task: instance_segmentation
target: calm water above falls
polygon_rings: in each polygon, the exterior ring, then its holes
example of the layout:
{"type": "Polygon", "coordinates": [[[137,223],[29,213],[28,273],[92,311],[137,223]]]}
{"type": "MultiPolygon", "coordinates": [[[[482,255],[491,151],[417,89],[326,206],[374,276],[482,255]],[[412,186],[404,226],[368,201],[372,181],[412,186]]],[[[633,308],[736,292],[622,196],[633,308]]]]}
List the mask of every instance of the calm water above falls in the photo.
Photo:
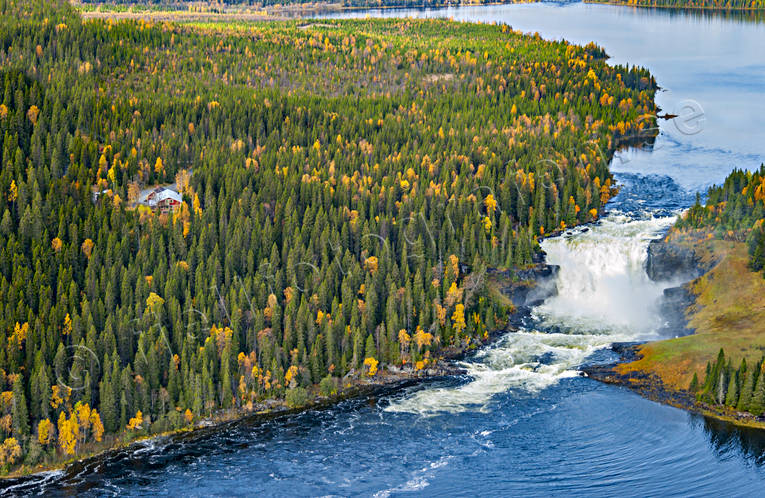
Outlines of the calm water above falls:
{"type": "Polygon", "coordinates": [[[725,18],[704,12],[690,13],[577,3],[538,3],[517,5],[461,7],[427,10],[391,10],[347,13],[346,17],[382,16],[445,17],[463,21],[502,22],[524,32],[538,32],[546,39],[564,39],[581,44],[593,41],[605,48],[612,63],[645,66],[650,70],[663,90],[657,94],[657,103],[663,110],[684,116],[674,122],[662,123],[660,136],[651,154],[630,152],[617,157],[612,166],[614,171],[666,174],[671,176],[683,187],[694,190],[722,180],[733,167],[758,167],[765,156],[765,24],[725,18]],[[684,103],[693,106],[686,110],[684,103]]]}
{"type": "Polygon", "coordinates": [[[534,310],[523,331],[509,335],[464,363],[470,375],[383,393],[378,398],[348,401],[336,407],[263,422],[241,422],[210,433],[156,441],[56,473],[33,477],[4,490],[8,493],[158,495],[404,495],[548,495],[555,493],[582,495],[759,495],[765,480],[765,435],[744,431],[648,401],[624,389],[604,385],[579,376],[576,368],[586,362],[608,361],[610,354],[605,347],[613,341],[654,339],[661,324],[655,312],[656,300],[666,286],[649,282],[643,270],[647,242],[672,223],[674,213],[691,202],[694,191],[723,178],[732,167],[757,167],[765,158],[765,25],[718,18],[582,4],[537,4],[419,11],[369,12],[373,15],[447,16],[462,20],[507,22],[515,28],[582,43],[593,40],[605,47],[615,63],[647,65],[665,90],[656,97],[663,109],[686,116],[684,122],[664,122],[654,150],[622,152],[611,164],[623,188],[601,225],[544,242],[549,262],[561,265],[558,285],[561,294],[534,310]]]}

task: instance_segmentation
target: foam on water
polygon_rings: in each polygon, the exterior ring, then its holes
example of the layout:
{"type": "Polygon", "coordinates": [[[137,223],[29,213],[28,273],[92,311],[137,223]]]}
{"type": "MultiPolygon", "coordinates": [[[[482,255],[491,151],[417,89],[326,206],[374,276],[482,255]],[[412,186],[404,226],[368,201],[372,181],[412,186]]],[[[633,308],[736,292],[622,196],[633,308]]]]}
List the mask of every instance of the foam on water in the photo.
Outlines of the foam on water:
{"type": "Polygon", "coordinates": [[[597,226],[573,229],[562,236],[545,240],[542,245],[547,255],[547,263],[561,266],[557,280],[558,295],[531,311],[536,327],[506,334],[497,344],[479,351],[471,361],[461,363],[471,380],[461,385],[421,390],[392,402],[385,410],[392,412],[405,412],[430,415],[442,412],[456,413],[471,410],[486,411],[495,395],[513,389],[537,392],[564,378],[579,375],[576,369],[594,352],[615,342],[645,340],[656,336],[661,323],[656,307],[663,291],[669,284],[658,284],[648,279],[644,269],[648,243],[674,222],[675,217],[631,217],[617,213],[604,218],[597,226]]]}
{"type": "Polygon", "coordinates": [[[413,472],[409,479],[402,485],[380,491],[372,495],[375,498],[388,498],[391,494],[414,493],[421,491],[431,484],[428,479],[432,477],[433,473],[439,469],[447,465],[453,456],[448,455],[442,457],[435,461],[429,463],[428,465],[413,472]]]}

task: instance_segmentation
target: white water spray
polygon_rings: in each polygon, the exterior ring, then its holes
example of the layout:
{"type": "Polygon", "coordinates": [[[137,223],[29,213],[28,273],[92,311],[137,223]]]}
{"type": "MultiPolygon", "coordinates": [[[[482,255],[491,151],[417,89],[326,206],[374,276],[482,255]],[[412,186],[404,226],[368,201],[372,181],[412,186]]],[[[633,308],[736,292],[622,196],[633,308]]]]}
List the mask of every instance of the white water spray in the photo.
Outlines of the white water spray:
{"type": "Polygon", "coordinates": [[[424,389],[394,402],[385,409],[394,412],[408,412],[427,415],[443,412],[460,412],[470,410],[486,410],[494,395],[513,389],[535,392],[556,383],[559,379],[579,375],[575,369],[595,351],[609,346],[613,342],[654,339],[661,324],[657,308],[658,300],[667,284],[658,284],[649,280],[644,270],[648,243],[674,222],[674,217],[635,219],[613,213],[596,226],[571,230],[562,236],[545,240],[542,245],[547,255],[547,263],[560,266],[557,282],[558,294],[533,310],[532,314],[545,331],[525,330],[507,334],[494,346],[481,350],[473,361],[460,364],[468,371],[471,381],[456,387],[424,389]]]}
{"type": "Polygon", "coordinates": [[[643,340],[653,338],[662,324],[656,307],[666,285],[652,282],[644,272],[648,243],[675,221],[674,217],[651,218],[642,220],[634,220],[622,215],[612,215],[590,230],[578,229],[564,236],[545,240],[542,245],[547,254],[547,263],[561,266],[557,282],[558,294],[533,311],[547,326],[553,325],[571,329],[571,333],[583,332],[609,335],[608,342],[643,340]]]}

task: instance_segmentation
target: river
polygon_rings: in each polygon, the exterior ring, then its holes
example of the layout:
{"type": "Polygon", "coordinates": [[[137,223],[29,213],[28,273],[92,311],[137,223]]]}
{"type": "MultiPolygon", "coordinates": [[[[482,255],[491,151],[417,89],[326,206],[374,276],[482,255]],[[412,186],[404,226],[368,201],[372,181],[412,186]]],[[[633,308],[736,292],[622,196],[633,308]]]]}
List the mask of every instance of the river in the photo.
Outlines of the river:
{"type": "Polygon", "coordinates": [[[605,47],[613,63],[648,66],[662,88],[656,103],[679,118],[661,123],[661,132],[653,149],[621,151],[611,163],[622,189],[597,227],[571,229],[566,235],[542,242],[549,263],[560,265],[557,296],[534,308],[520,332],[508,334],[463,363],[469,374],[382,392],[377,396],[346,401],[334,407],[263,421],[247,420],[201,434],[156,440],[56,472],[40,475],[14,483],[5,493],[226,496],[237,495],[511,495],[546,496],[560,493],[589,496],[702,495],[759,495],[765,479],[765,436],[645,400],[626,389],[595,382],[580,375],[578,366],[613,359],[607,346],[614,341],[639,341],[660,337],[663,333],[656,302],[670,282],[659,284],[647,280],[643,266],[648,242],[661,234],[704,187],[722,180],[732,168],[757,168],[765,158],[765,24],[712,15],[575,3],[535,4],[419,10],[354,12],[346,15],[452,17],[458,20],[507,23],[519,30],[582,43],[593,41],[605,47]]]}

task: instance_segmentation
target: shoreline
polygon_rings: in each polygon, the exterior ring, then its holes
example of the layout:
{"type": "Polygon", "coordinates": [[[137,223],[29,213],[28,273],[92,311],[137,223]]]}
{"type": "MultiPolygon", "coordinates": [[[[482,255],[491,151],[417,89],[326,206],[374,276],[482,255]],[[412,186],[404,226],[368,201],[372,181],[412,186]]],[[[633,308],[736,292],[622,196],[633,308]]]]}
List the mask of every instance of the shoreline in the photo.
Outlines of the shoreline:
{"type": "MultiPolygon", "coordinates": [[[[258,421],[265,421],[283,416],[298,414],[309,410],[329,408],[343,401],[362,398],[381,391],[393,391],[426,381],[431,381],[463,374],[464,370],[454,366],[445,366],[438,365],[438,372],[418,375],[413,372],[392,373],[387,371],[381,373],[379,379],[356,383],[334,395],[328,396],[316,395],[301,407],[289,408],[283,400],[265,400],[273,403],[274,407],[256,411],[249,411],[240,407],[224,410],[212,416],[200,420],[193,425],[160,433],[140,436],[107,448],[80,455],[53,465],[31,468],[22,467],[13,472],[0,476],[0,483],[7,485],[16,480],[22,481],[35,476],[58,471],[62,471],[71,466],[81,464],[122,451],[152,440],[195,435],[203,436],[205,431],[213,432],[226,425],[240,423],[247,420],[258,421]]],[[[496,334],[482,346],[496,339],[501,334],[496,334]]],[[[451,362],[459,360],[455,359],[446,361],[451,362]]]]}
{"type": "Polygon", "coordinates": [[[362,398],[379,392],[396,390],[426,381],[432,381],[457,375],[463,373],[457,367],[439,374],[413,375],[387,375],[376,382],[358,383],[330,397],[316,396],[304,405],[296,408],[289,408],[283,400],[268,400],[275,403],[275,407],[253,412],[242,408],[234,408],[200,420],[194,425],[160,433],[140,436],[104,449],[86,453],[56,464],[38,467],[32,469],[23,467],[13,472],[0,476],[0,484],[4,486],[11,485],[17,480],[19,485],[28,479],[53,472],[64,471],[71,466],[84,465],[91,461],[125,451],[149,441],[165,438],[204,436],[206,432],[214,432],[226,425],[241,423],[247,421],[262,422],[281,417],[298,414],[310,410],[330,408],[343,401],[362,398]]]}
{"type": "Polygon", "coordinates": [[[23,485],[27,480],[54,472],[63,472],[70,467],[84,466],[93,461],[111,456],[123,451],[128,451],[147,442],[164,438],[204,437],[208,433],[212,433],[225,426],[248,422],[263,422],[285,416],[295,415],[306,411],[327,409],[343,401],[361,398],[384,392],[391,392],[426,381],[432,381],[460,374],[456,371],[448,373],[406,377],[387,376],[381,381],[355,385],[335,395],[327,397],[317,396],[301,407],[289,408],[281,399],[276,407],[258,411],[250,411],[240,408],[231,409],[201,420],[194,425],[160,433],[142,436],[115,445],[108,448],[87,453],[56,464],[28,469],[19,469],[14,472],[0,476],[0,485],[9,486],[14,484],[23,485]]]}
{"type": "Polygon", "coordinates": [[[208,432],[214,432],[227,425],[248,422],[262,422],[285,416],[295,415],[306,411],[327,409],[347,400],[361,399],[383,393],[392,393],[404,388],[423,383],[464,375],[466,371],[455,364],[472,353],[495,342],[506,334],[517,331],[516,322],[530,310],[526,298],[541,280],[556,276],[556,266],[545,264],[544,257],[531,268],[499,272],[494,270],[490,275],[500,275],[507,286],[501,291],[523,296],[524,302],[510,313],[506,327],[488,333],[488,337],[479,343],[458,349],[444,349],[431,367],[421,370],[382,370],[374,377],[358,377],[345,387],[341,386],[336,394],[329,396],[313,394],[307,403],[299,407],[289,408],[283,399],[264,400],[263,405],[271,405],[262,410],[247,410],[241,407],[223,410],[192,425],[156,434],[144,435],[125,441],[116,440],[113,446],[84,453],[52,465],[31,468],[23,466],[5,475],[0,475],[0,485],[9,486],[16,484],[23,485],[27,480],[53,472],[64,471],[69,467],[86,465],[91,461],[110,456],[150,441],[162,438],[203,437],[208,432]],[[512,281],[512,274],[531,278],[512,281]]]}
{"type": "Polygon", "coordinates": [[[700,11],[723,12],[738,12],[765,13],[765,9],[761,8],[743,7],[725,7],[703,6],[681,6],[659,5],[633,5],[622,2],[610,0],[603,1],[595,0],[582,0],[582,3],[589,4],[595,4],[610,5],[624,7],[646,9],[658,9],[682,11],[700,11]]]}
{"type": "Polygon", "coordinates": [[[707,417],[741,427],[765,430],[765,417],[757,417],[751,414],[734,410],[725,410],[718,406],[711,406],[695,400],[693,395],[686,390],[678,390],[672,389],[665,385],[663,381],[654,374],[638,371],[631,371],[625,374],[617,371],[617,366],[641,359],[638,349],[643,343],[613,343],[611,349],[620,355],[620,360],[610,364],[594,366],[586,366],[579,369],[587,377],[603,383],[624,387],[649,400],[684,410],[688,412],[707,417]]]}

